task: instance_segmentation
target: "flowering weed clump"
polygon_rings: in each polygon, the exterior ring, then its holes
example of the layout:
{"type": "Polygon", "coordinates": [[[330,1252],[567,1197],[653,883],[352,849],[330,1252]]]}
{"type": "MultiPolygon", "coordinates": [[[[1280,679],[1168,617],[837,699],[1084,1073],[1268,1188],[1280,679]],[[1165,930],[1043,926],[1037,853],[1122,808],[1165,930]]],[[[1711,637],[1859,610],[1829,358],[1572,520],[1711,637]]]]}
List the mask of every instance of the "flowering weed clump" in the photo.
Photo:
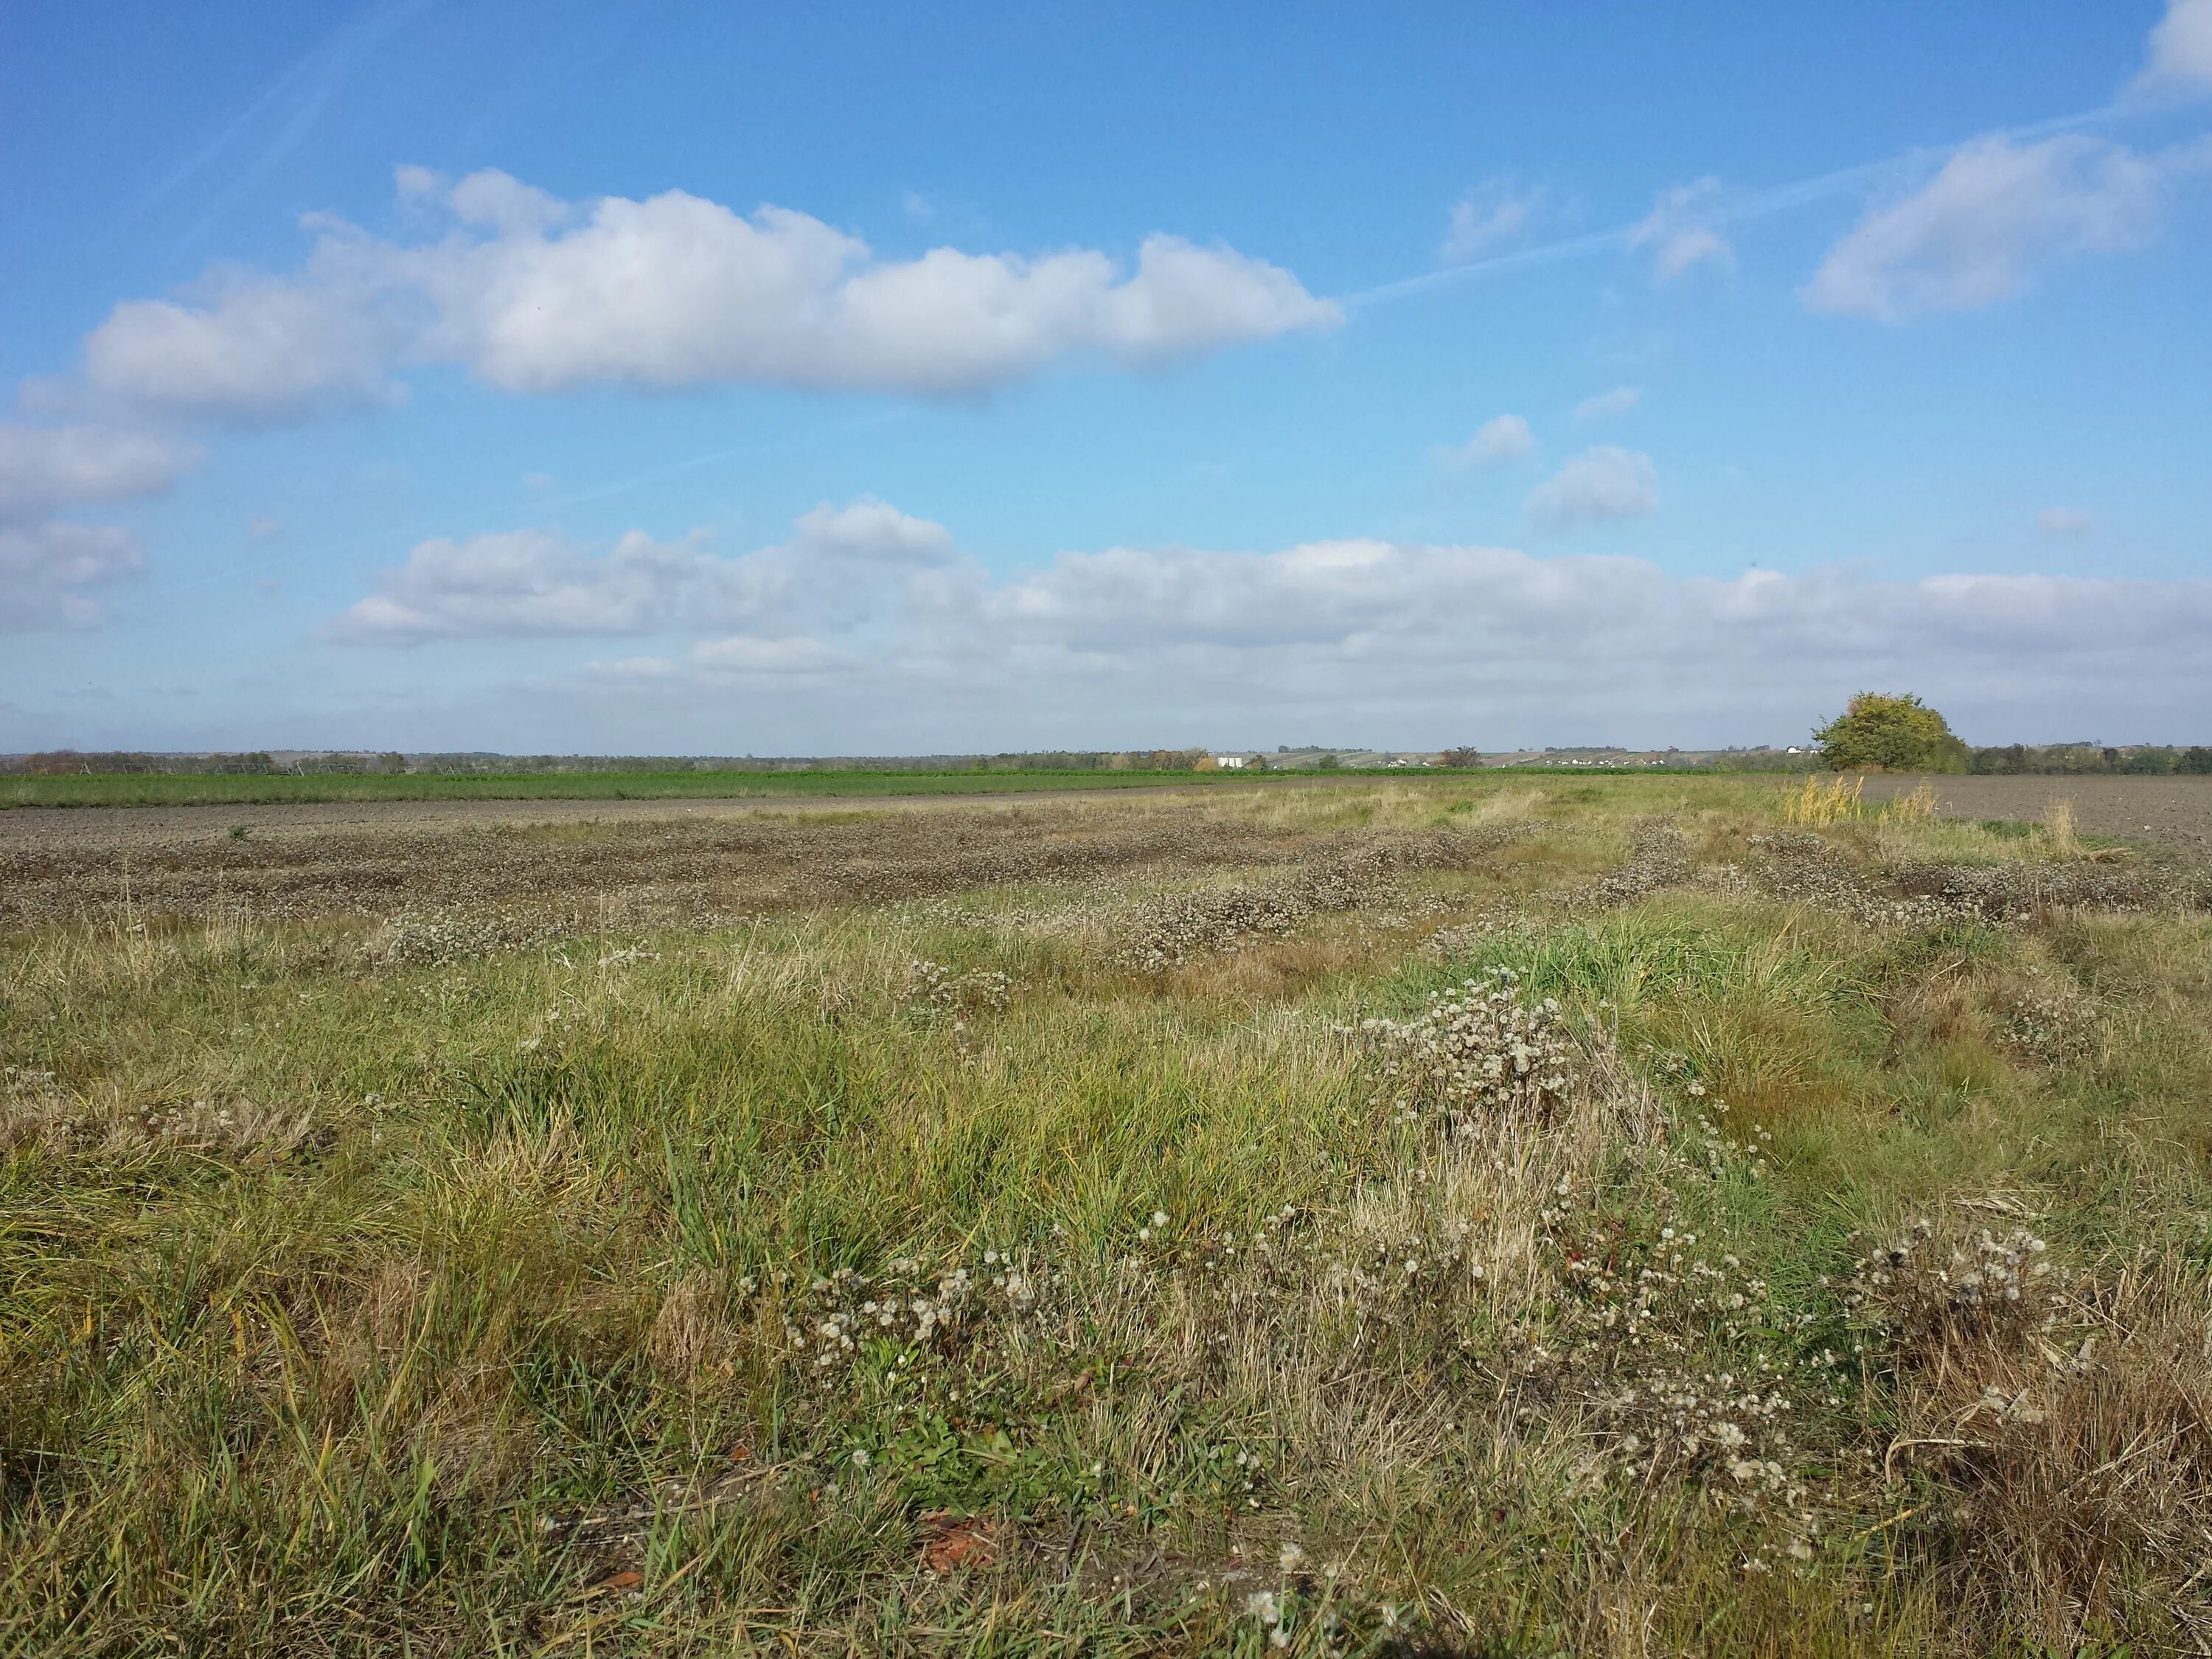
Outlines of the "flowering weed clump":
{"type": "Polygon", "coordinates": [[[910,963],[908,974],[908,994],[912,1000],[940,1014],[957,1015],[1005,1010],[1011,1001],[1014,987],[1011,977],[1000,969],[976,969],[961,974],[931,960],[918,958],[910,963]]]}
{"type": "Polygon", "coordinates": [[[2199,1591],[2207,1504],[2212,1504],[2212,1384],[2204,1365],[2205,1285],[2160,1261],[2138,1261],[2096,1273],[2057,1269],[2042,1235],[2020,1224],[2000,1230],[1923,1218],[1857,1261],[1847,1293],[1862,1343],[1892,1380],[1896,1419],[1879,1465],[1884,1484],[1914,1507],[1915,1536],[1960,1595],[2057,1647],[2075,1648],[2099,1631],[2134,1628],[2196,1646],[2212,1636],[2212,1599],[2199,1591]]]}
{"type": "Polygon", "coordinates": [[[1259,885],[1243,885],[1167,896],[1145,908],[1137,927],[1121,948],[1120,959],[1127,966],[1154,971],[1182,966],[1209,954],[1234,952],[1251,945],[1286,936],[1312,917],[1407,901],[1395,878],[1416,871],[1462,867],[1520,837],[1523,825],[1491,824],[1466,834],[1443,832],[1424,836],[1369,842],[1310,865],[1289,878],[1259,885]]]}
{"type": "Polygon", "coordinates": [[[1630,904],[1689,879],[1694,870],[1687,840],[1679,827],[1668,820],[1652,818],[1636,826],[1627,860],[1617,870],[1596,883],[1578,902],[1589,908],[1607,908],[1630,904]]]}
{"type": "Polygon", "coordinates": [[[1508,1117],[1548,1122],[1583,1070],[1559,1003],[1550,997],[1533,1005],[1524,1002],[1510,969],[1498,969],[1491,981],[1468,980],[1453,992],[1437,992],[1425,1011],[1406,1022],[1371,1017],[1358,1026],[1359,1038],[1379,1054],[1395,1109],[1410,1117],[1428,1117],[1465,1133],[1480,1118],[1508,1117]]]}

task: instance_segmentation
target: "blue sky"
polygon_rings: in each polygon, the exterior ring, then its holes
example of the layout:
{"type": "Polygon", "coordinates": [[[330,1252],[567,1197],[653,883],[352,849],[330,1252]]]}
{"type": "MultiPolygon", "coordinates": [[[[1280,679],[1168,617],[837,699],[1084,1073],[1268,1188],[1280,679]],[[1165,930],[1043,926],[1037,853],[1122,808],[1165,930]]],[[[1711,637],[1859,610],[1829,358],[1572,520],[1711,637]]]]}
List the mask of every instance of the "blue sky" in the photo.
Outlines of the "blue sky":
{"type": "Polygon", "coordinates": [[[314,746],[788,753],[1214,744],[1790,743],[1858,688],[1920,690],[1972,739],[2207,740],[2212,700],[2212,0],[1958,6],[819,7],[413,3],[374,7],[9,6],[0,75],[0,748],[314,746]]]}

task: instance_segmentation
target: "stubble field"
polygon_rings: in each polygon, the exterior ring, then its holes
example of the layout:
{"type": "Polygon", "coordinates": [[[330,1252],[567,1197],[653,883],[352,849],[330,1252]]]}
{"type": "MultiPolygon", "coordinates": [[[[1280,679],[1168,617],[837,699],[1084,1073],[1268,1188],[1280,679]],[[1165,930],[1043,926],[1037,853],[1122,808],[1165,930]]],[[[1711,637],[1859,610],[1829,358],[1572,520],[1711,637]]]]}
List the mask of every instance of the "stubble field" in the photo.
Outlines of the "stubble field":
{"type": "Polygon", "coordinates": [[[382,816],[0,822],[0,1653],[1911,1653],[2197,1651],[2211,1641],[2212,880],[2186,841],[2077,812],[1940,814],[1929,797],[1808,801],[1763,780],[1476,778],[1107,799],[811,810],[382,816]]]}

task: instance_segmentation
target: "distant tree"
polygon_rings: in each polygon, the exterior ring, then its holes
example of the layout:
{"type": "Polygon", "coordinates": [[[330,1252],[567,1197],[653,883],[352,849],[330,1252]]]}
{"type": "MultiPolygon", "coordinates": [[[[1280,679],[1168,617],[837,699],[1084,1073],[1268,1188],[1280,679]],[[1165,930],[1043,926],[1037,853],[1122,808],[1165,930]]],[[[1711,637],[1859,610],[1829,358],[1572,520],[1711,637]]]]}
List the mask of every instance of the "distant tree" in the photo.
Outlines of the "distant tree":
{"type": "Polygon", "coordinates": [[[2212,748],[2203,745],[2192,745],[2179,755],[2175,769],[2179,772],[2193,775],[2212,775],[2212,748]]]}
{"type": "Polygon", "coordinates": [[[1970,750],[1950,730],[1943,717],[1913,695],[1889,695],[1865,692],[1852,696],[1845,712],[1814,732],[1826,765],[1833,770],[1870,769],[1905,772],[1957,772],[1965,770],[1970,750]]]}
{"type": "Polygon", "coordinates": [[[1444,750],[1441,760],[1445,767],[1461,769],[1473,769],[1480,764],[1480,751],[1474,748],[1461,746],[1444,750]]]}
{"type": "Polygon", "coordinates": [[[1316,769],[1340,769],[1343,763],[1337,755],[1332,753],[1321,756],[1315,763],[1316,769]]]}
{"type": "Polygon", "coordinates": [[[2172,751],[2164,749],[2144,748],[2135,750],[2125,757],[2123,766],[2124,771],[2134,775],[2164,775],[2173,771],[2174,757],[2172,751]]]}

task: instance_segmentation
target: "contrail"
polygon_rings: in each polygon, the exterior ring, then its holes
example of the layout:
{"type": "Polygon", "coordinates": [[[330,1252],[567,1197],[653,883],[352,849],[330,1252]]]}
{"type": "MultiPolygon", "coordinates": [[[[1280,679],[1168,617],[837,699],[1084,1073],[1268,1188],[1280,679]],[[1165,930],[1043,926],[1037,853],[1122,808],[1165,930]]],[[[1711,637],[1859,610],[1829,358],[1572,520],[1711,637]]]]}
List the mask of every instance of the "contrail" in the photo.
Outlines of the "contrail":
{"type": "MultiPolygon", "coordinates": [[[[1842,196],[1856,194],[1890,178],[1926,169],[1975,138],[1945,146],[1921,146],[1876,161],[1860,164],[1787,184],[1716,197],[1705,213],[1706,222],[1726,225],[1752,221],[1842,196]]],[[[1476,278],[1577,259],[1629,246],[1644,222],[1639,222],[1433,270],[1335,297],[1334,302],[1349,313],[1411,297],[1476,278]]],[[[2033,139],[2123,118],[2130,112],[2115,105],[1980,135],[1976,138],[2033,139]]]]}
{"type": "Polygon", "coordinates": [[[213,137],[118,215],[102,240],[112,240],[160,202],[209,168],[265,115],[290,105],[280,131],[222,189],[187,231],[179,250],[198,243],[228,204],[293,153],[304,142],[351,73],[383,40],[429,6],[434,0],[390,0],[333,31],[322,43],[299,56],[213,137]]]}

